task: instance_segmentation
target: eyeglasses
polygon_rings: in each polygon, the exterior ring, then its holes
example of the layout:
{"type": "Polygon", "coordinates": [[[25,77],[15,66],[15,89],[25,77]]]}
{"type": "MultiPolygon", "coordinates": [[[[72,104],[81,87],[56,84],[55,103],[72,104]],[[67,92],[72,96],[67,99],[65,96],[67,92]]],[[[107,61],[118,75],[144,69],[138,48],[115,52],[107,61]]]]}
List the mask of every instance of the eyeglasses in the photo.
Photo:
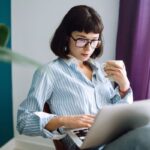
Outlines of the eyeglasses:
{"type": "Polygon", "coordinates": [[[90,40],[82,38],[79,38],[75,39],[71,34],[71,37],[75,42],[76,47],[80,48],[84,48],[85,47],[90,43],[91,48],[93,48],[94,49],[99,47],[101,43],[101,41],[99,40],[90,40]]]}

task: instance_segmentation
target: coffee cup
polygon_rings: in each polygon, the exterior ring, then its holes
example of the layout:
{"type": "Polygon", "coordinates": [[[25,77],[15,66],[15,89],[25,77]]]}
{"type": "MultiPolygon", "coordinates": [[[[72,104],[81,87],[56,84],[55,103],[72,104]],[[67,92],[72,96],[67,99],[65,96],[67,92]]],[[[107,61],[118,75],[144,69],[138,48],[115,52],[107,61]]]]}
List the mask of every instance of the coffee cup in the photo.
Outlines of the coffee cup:
{"type": "Polygon", "coordinates": [[[104,74],[104,76],[108,78],[112,81],[114,81],[113,76],[114,75],[109,75],[105,72],[105,68],[113,66],[112,67],[122,68],[122,70],[125,66],[123,61],[121,60],[108,60],[110,61],[106,61],[106,62],[102,64],[102,70],[104,74]]]}

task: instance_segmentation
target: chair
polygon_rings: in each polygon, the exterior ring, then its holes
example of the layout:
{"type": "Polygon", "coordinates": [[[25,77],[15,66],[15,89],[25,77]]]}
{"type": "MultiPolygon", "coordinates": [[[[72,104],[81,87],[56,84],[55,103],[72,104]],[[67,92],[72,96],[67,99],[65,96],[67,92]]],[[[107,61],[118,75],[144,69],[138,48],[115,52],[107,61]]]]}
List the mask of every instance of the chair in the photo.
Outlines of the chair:
{"type": "MultiPolygon", "coordinates": [[[[65,143],[63,143],[59,140],[53,140],[53,142],[55,146],[56,150],[66,150],[67,149],[64,144],[65,143]]],[[[42,111],[49,113],[51,113],[49,106],[47,103],[45,103],[44,108],[44,110],[42,111]]]]}

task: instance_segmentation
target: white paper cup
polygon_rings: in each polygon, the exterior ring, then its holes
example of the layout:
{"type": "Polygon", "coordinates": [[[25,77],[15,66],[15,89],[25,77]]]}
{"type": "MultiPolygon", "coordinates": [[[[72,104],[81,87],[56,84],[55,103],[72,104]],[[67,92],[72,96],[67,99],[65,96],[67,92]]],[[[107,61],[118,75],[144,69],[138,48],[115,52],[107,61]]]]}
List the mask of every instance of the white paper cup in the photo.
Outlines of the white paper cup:
{"type": "Polygon", "coordinates": [[[113,64],[122,68],[126,67],[125,66],[123,61],[121,60],[110,60],[102,64],[102,72],[103,72],[105,77],[109,78],[110,81],[114,81],[113,76],[109,75],[109,77],[105,71],[105,67],[107,66],[111,66],[111,62],[112,64],[113,66],[113,64]],[[109,61],[109,65],[108,63],[109,61]]]}

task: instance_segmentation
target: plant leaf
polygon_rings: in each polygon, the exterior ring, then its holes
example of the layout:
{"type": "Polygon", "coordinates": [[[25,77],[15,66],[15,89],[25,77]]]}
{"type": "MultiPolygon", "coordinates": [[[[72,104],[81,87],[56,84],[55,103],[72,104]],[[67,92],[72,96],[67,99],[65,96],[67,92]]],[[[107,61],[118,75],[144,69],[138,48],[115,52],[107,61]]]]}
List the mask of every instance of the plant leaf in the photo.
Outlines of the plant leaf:
{"type": "Polygon", "coordinates": [[[35,67],[37,67],[41,66],[41,63],[38,62],[32,59],[22,55],[18,53],[14,52],[10,49],[5,47],[0,47],[0,61],[10,63],[15,63],[20,64],[31,65],[35,67]]]}
{"type": "Polygon", "coordinates": [[[9,38],[9,29],[5,24],[1,24],[0,22],[0,46],[6,46],[7,43],[9,38]]]}

